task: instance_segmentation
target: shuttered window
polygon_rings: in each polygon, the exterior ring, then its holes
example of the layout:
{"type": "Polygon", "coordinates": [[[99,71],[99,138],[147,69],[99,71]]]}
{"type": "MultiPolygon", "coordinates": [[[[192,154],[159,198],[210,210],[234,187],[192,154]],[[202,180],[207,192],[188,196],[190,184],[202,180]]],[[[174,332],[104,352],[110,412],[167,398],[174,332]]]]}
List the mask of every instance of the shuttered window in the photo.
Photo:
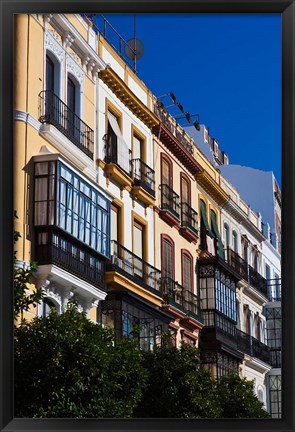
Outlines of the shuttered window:
{"type": "Polygon", "coordinates": [[[162,184],[165,184],[171,187],[172,187],[171,176],[170,169],[170,165],[168,161],[166,159],[162,158],[162,184]]]}
{"type": "Polygon", "coordinates": [[[182,285],[186,290],[193,291],[193,287],[192,270],[193,272],[192,265],[193,267],[192,259],[188,254],[184,253],[182,253],[182,285]]]}
{"type": "Polygon", "coordinates": [[[188,181],[188,180],[183,177],[181,177],[181,199],[182,203],[186,203],[190,205],[190,185],[188,181]]]}
{"type": "Polygon", "coordinates": [[[163,269],[162,267],[163,276],[173,278],[173,244],[168,239],[164,238],[162,241],[162,252],[163,256],[162,263],[163,269]]]}

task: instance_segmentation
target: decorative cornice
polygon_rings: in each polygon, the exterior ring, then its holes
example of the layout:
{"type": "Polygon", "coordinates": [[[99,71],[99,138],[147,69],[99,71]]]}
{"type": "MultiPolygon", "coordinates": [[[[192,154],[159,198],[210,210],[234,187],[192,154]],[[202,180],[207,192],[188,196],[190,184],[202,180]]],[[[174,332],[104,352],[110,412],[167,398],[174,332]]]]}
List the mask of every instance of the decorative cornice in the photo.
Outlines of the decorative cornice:
{"type": "Polygon", "coordinates": [[[153,128],[153,132],[163,143],[180,161],[190,172],[192,175],[196,175],[198,173],[202,171],[202,168],[199,164],[195,158],[181,142],[172,133],[164,124],[159,124],[161,125],[157,125],[153,128]]]}
{"type": "Polygon", "coordinates": [[[195,177],[197,182],[214,200],[218,205],[224,205],[230,198],[229,196],[213,178],[209,175],[207,171],[203,170],[202,172],[197,173],[195,177]]]}
{"type": "Polygon", "coordinates": [[[265,236],[264,235],[249,219],[247,214],[230,198],[229,199],[225,204],[224,203],[223,209],[230,213],[232,217],[234,217],[237,222],[241,225],[245,227],[259,242],[266,240],[265,236]]]}
{"type": "Polygon", "coordinates": [[[58,37],[55,31],[53,30],[46,30],[45,32],[44,39],[44,43],[45,49],[52,51],[54,55],[58,58],[58,59],[61,64],[64,60],[64,57],[65,53],[64,49],[59,42],[58,37]]]}
{"type": "Polygon", "coordinates": [[[156,125],[159,124],[159,120],[157,118],[153,113],[129,88],[126,84],[114,71],[111,67],[110,67],[99,72],[99,77],[113,92],[129,110],[147,126],[151,129],[156,125]]]}
{"type": "Polygon", "coordinates": [[[102,60],[94,50],[88,43],[71,23],[64,15],[60,14],[54,14],[51,18],[51,24],[59,29],[61,34],[66,35],[70,34],[73,40],[72,44],[72,48],[76,51],[81,54],[81,58],[87,57],[91,58],[96,65],[99,70],[106,68],[106,63],[102,60]]]}

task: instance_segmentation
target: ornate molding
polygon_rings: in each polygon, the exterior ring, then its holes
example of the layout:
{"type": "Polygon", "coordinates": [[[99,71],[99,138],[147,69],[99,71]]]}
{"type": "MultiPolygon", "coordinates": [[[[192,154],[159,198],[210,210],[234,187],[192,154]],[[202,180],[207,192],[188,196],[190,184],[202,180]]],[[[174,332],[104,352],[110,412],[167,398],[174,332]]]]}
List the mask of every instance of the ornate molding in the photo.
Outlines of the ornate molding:
{"type": "Polygon", "coordinates": [[[81,87],[81,91],[83,91],[84,77],[84,72],[83,70],[73,57],[71,55],[67,54],[66,59],[66,63],[67,71],[70,71],[75,77],[78,81],[81,87]]]}
{"type": "Polygon", "coordinates": [[[44,43],[45,51],[50,50],[58,59],[60,63],[63,63],[64,59],[64,50],[60,43],[59,44],[57,33],[53,30],[46,30],[45,32],[44,43]]]}

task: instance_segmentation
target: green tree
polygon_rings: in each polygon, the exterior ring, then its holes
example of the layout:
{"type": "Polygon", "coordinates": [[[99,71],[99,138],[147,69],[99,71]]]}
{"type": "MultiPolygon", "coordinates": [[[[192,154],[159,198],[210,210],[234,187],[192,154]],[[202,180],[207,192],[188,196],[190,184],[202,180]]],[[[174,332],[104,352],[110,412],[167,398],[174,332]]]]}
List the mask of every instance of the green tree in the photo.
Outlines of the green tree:
{"type": "Polygon", "coordinates": [[[249,381],[245,378],[241,378],[236,374],[233,373],[221,378],[217,384],[216,389],[217,394],[222,411],[222,418],[267,418],[269,417],[268,413],[264,410],[263,405],[258,399],[254,392],[254,385],[253,381],[249,381]]]}
{"type": "Polygon", "coordinates": [[[112,330],[103,328],[87,319],[84,314],[78,312],[72,303],[65,312],[59,316],[54,308],[47,317],[37,317],[30,321],[22,321],[21,325],[15,330],[15,405],[17,417],[62,417],[82,418],[115,417],[127,418],[132,416],[134,407],[138,404],[145,384],[146,372],[142,364],[142,354],[139,349],[136,341],[123,339],[114,345],[114,335],[112,330]]]}
{"type": "MultiPolygon", "coordinates": [[[[42,299],[44,295],[42,288],[34,288],[28,295],[28,288],[37,269],[37,264],[34,262],[30,262],[29,266],[21,267],[17,266],[17,252],[18,251],[14,250],[14,315],[15,319],[19,318],[19,317],[24,311],[28,311],[31,307],[31,306],[35,307],[42,299]]],[[[14,243],[15,245],[21,236],[19,232],[15,230],[14,233],[14,243]]],[[[14,218],[17,219],[18,217],[15,211],[14,214],[14,218]]]]}
{"type": "Polygon", "coordinates": [[[144,393],[141,401],[135,413],[136,417],[173,418],[215,418],[221,416],[221,410],[218,399],[215,392],[215,382],[207,371],[200,365],[198,349],[184,343],[180,349],[166,345],[159,347],[152,352],[148,352],[144,353],[144,365],[148,372],[148,384],[144,393]]]}

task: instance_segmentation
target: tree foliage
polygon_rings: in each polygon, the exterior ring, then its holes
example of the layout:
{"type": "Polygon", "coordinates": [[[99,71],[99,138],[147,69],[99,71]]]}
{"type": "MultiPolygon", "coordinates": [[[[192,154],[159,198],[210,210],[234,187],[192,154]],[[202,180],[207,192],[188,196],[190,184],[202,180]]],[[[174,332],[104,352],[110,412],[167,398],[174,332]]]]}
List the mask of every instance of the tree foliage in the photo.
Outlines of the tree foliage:
{"type": "MultiPolygon", "coordinates": [[[[28,293],[28,289],[34,275],[37,269],[37,262],[30,262],[29,266],[20,267],[16,265],[17,261],[16,255],[18,251],[14,250],[14,315],[15,319],[19,318],[19,317],[24,311],[28,311],[32,306],[35,307],[42,299],[44,295],[42,288],[35,288],[30,290],[30,293],[28,293]]],[[[14,243],[15,245],[21,236],[19,232],[15,230],[14,233],[14,243]]],[[[17,219],[18,217],[15,211],[14,214],[14,218],[17,219]]]]}
{"type": "Polygon", "coordinates": [[[226,376],[223,376],[217,384],[216,389],[220,406],[222,410],[222,418],[268,418],[269,416],[263,407],[263,403],[259,401],[257,397],[254,393],[254,381],[249,381],[245,378],[241,378],[236,374],[230,374],[226,376]]]}
{"type": "Polygon", "coordinates": [[[113,332],[91,322],[71,304],[64,313],[60,315],[54,310],[45,318],[36,317],[31,321],[22,321],[21,325],[15,330],[15,405],[17,417],[70,417],[75,418],[120,417],[132,417],[134,407],[138,404],[145,383],[146,373],[141,360],[142,354],[134,340],[123,339],[115,345],[113,332]]]}

